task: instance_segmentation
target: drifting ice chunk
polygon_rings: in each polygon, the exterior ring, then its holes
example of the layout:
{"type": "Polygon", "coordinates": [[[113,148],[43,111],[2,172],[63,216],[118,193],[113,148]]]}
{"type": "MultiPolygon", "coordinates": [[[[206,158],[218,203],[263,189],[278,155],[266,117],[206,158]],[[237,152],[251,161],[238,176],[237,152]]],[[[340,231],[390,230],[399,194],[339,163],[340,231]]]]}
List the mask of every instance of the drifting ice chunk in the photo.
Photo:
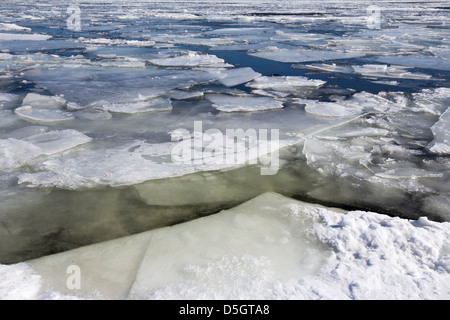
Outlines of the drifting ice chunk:
{"type": "Polygon", "coordinates": [[[209,94],[205,97],[212,102],[214,107],[219,110],[224,112],[245,111],[260,111],[276,109],[283,109],[283,103],[272,98],[268,97],[258,97],[250,95],[246,96],[234,96],[222,94],[209,94]]]}
{"type": "Polygon", "coordinates": [[[29,105],[33,107],[34,108],[60,108],[65,105],[66,101],[64,98],[56,96],[47,96],[34,93],[29,93],[24,99],[22,103],[22,105],[29,105]]]}
{"type": "Polygon", "coordinates": [[[228,67],[232,67],[232,65],[226,64],[223,59],[218,58],[217,56],[208,54],[198,54],[200,53],[190,51],[186,54],[173,57],[166,58],[154,59],[149,60],[150,63],[161,66],[187,67],[212,67],[219,68],[228,67]]]}
{"type": "Polygon", "coordinates": [[[429,147],[432,152],[439,154],[450,154],[450,107],[441,116],[439,120],[431,129],[434,135],[434,139],[431,143],[429,147]]]}
{"type": "Polygon", "coordinates": [[[11,23],[0,23],[0,31],[31,31],[31,29],[27,27],[18,26],[18,25],[11,23]]]}
{"type": "Polygon", "coordinates": [[[383,56],[376,59],[379,62],[408,66],[422,68],[427,68],[441,70],[450,70],[450,61],[445,59],[440,58],[431,56],[383,56]]]}
{"type": "Polygon", "coordinates": [[[431,75],[424,74],[420,73],[412,73],[407,71],[403,68],[384,65],[367,64],[367,65],[358,66],[354,66],[353,68],[355,72],[368,77],[378,77],[391,78],[414,79],[430,79],[431,75]]]}
{"type": "Polygon", "coordinates": [[[354,71],[353,67],[347,66],[339,66],[333,63],[334,64],[324,64],[306,65],[306,66],[301,64],[299,65],[294,65],[291,67],[296,68],[303,68],[305,67],[317,70],[328,72],[349,73],[353,73],[354,71]]]}
{"type": "Polygon", "coordinates": [[[27,137],[45,132],[49,129],[45,126],[28,126],[18,129],[14,130],[14,131],[9,133],[7,137],[17,139],[22,139],[27,137]]]}
{"type": "Polygon", "coordinates": [[[320,80],[313,80],[300,76],[275,76],[269,77],[263,76],[265,77],[260,77],[247,84],[247,86],[253,89],[273,89],[279,91],[292,91],[299,87],[310,87],[317,88],[325,84],[327,82],[320,80]]]}
{"type": "Polygon", "coordinates": [[[35,146],[38,147],[42,154],[50,155],[67,150],[86,143],[91,141],[92,139],[82,133],[71,129],[66,130],[61,130],[46,132],[34,135],[23,139],[25,141],[31,143],[35,146]]]}
{"type": "Polygon", "coordinates": [[[189,70],[168,70],[146,69],[110,68],[84,67],[86,68],[59,68],[55,69],[45,68],[38,68],[25,73],[26,77],[40,86],[44,87],[56,94],[63,94],[65,99],[70,100],[70,108],[79,109],[90,105],[101,100],[104,100],[110,103],[121,103],[131,101],[137,101],[160,96],[171,90],[176,89],[187,88],[197,84],[207,83],[216,80],[220,78],[220,73],[212,73],[189,70]],[[66,77],[69,72],[71,77],[66,77]],[[82,96],[79,92],[83,92],[82,96]],[[144,99],[140,98],[142,95],[144,99]]]}
{"type": "Polygon", "coordinates": [[[364,54],[339,52],[320,50],[314,50],[282,49],[275,47],[269,47],[267,48],[250,52],[247,54],[254,56],[265,59],[272,60],[280,62],[289,63],[296,63],[312,61],[334,60],[355,58],[364,56],[364,54]]]}
{"type": "Polygon", "coordinates": [[[155,98],[155,99],[139,101],[120,103],[107,104],[103,105],[103,109],[113,113],[133,114],[150,112],[167,111],[172,111],[172,105],[170,99],[164,98],[155,98]]]}
{"type": "Polygon", "coordinates": [[[200,91],[192,92],[181,90],[173,90],[167,93],[168,98],[169,97],[176,100],[182,100],[196,98],[200,98],[204,96],[204,93],[200,91]]]}
{"type": "Polygon", "coordinates": [[[11,138],[7,139],[0,139],[0,172],[11,172],[25,164],[37,156],[41,154],[40,148],[36,146],[29,142],[23,141],[16,139],[11,138]]]}
{"type": "Polygon", "coordinates": [[[19,98],[19,96],[14,94],[6,93],[0,93],[0,108],[7,107],[12,107],[19,98]]]}
{"type": "Polygon", "coordinates": [[[306,104],[305,108],[306,112],[317,116],[334,117],[344,117],[361,114],[362,110],[362,107],[352,106],[348,106],[344,105],[334,102],[323,102],[307,100],[301,100],[306,104]]]}
{"type": "Polygon", "coordinates": [[[72,120],[75,118],[72,114],[59,110],[44,109],[34,108],[30,106],[23,106],[15,109],[15,113],[22,118],[28,121],[46,124],[57,123],[72,120]]]}
{"type": "Polygon", "coordinates": [[[222,73],[226,76],[218,81],[228,87],[234,86],[251,81],[252,80],[261,76],[261,74],[256,72],[251,68],[248,67],[244,68],[230,69],[222,73]]]}
{"type": "Polygon", "coordinates": [[[34,41],[47,40],[51,38],[52,38],[52,36],[39,34],[28,34],[8,33],[0,33],[0,41],[34,41]]]}
{"type": "Polygon", "coordinates": [[[95,120],[108,120],[112,118],[112,117],[111,113],[105,110],[96,108],[90,108],[79,111],[77,111],[74,115],[75,117],[80,119],[95,120]]]}

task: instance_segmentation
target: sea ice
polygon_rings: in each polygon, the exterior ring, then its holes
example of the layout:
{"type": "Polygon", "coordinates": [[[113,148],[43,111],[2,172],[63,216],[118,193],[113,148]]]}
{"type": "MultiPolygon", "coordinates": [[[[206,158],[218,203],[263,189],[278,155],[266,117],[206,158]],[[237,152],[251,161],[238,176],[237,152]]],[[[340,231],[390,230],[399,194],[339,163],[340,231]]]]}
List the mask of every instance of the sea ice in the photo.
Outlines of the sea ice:
{"type": "Polygon", "coordinates": [[[47,124],[58,123],[73,120],[74,116],[70,113],[65,112],[61,110],[56,110],[40,108],[34,108],[28,105],[14,109],[14,112],[20,117],[28,121],[38,123],[47,124]]]}
{"type": "Polygon", "coordinates": [[[168,58],[150,59],[149,62],[153,64],[161,66],[182,67],[204,67],[223,68],[232,67],[232,65],[225,63],[224,60],[214,55],[197,53],[198,52],[189,51],[188,53],[168,58]]]}
{"type": "Polygon", "coordinates": [[[270,76],[272,77],[262,76],[245,85],[253,89],[270,89],[285,92],[295,91],[297,87],[298,88],[318,88],[324,85],[326,82],[321,80],[309,79],[305,77],[299,76],[270,76]]]}
{"type": "Polygon", "coordinates": [[[174,89],[188,88],[197,84],[208,83],[217,80],[221,77],[219,73],[212,73],[200,71],[186,70],[167,70],[145,69],[121,68],[104,68],[88,66],[81,68],[36,68],[25,73],[26,78],[49,90],[54,94],[63,95],[66,100],[71,104],[75,103],[81,108],[89,106],[99,101],[104,100],[111,104],[127,102],[137,102],[160,96],[174,89]],[[78,94],[83,91],[83,95],[78,94]],[[70,73],[70,77],[66,76],[70,73]]]}
{"type": "Polygon", "coordinates": [[[23,27],[15,24],[13,23],[0,23],[0,31],[31,31],[31,29],[27,27],[23,27]]]}
{"type": "Polygon", "coordinates": [[[256,72],[251,68],[248,67],[244,68],[239,68],[229,69],[223,72],[224,77],[219,80],[221,84],[222,84],[228,87],[236,86],[237,85],[248,82],[257,78],[261,76],[261,74],[257,72],[256,72]]]}
{"type": "Polygon", "coordinates": [[[333,102],[323,102],[303,99],[301,102],[306,104],[305,109],[307,113],[317,116],[332,117],[346,117],[354,115],[362,114],[362,107],[343,105],[339,103],[333,102]]]}
{"type": "Polygon", "coordinates": [[[0,265],[0,275],[3,279],[0,298],[13,297],[19,299],[253,299],[356,299],[449,299],[449,248],[450,224],[433,222],[425,218],[410,220],[369,212],[347,211],[301,202],[273,193],[265,193],[241,205],[210,216],[179,224],[88,246],[8,266],[0,265]],[[82,280],[80,289],[72,290],[67,285],[69,266],[79,266],[82,280]]]}
{"type": "Polygon", "coordinates": [[[140,113],[153,112],[168,111],[172,110],[172,105],[170,99],[166,98],[152,98],[139,101],[134,101],[118,103],[106,103],[101,107],[105,110],[113,113],[132,114],[136,114],[140,113]]]}
{"type": "Polygon", "coordinates": [[[92,139],[84,134],[75,130],[71,129],[65,130],[57,130],[41,133],[24,138],[23,141],[29,142],[38,147],[42,154],[49,155],[55,154],[75,147],[86,143],[91,141],[92,139]]]}
{"type": "Polygon", "coordinates": [[[441,70],[445,70],[450,71],[450,61],[448,60],[433,56],[416,56],[410,55],[412,56],[382,56],[377,58],[376,61],[379,62],[407,66],[422,68],[427,68],[441,70]]]}
{"type": "Polygon", "coordinates": [[[296,63],[314,61],[316,61],[346,59],[361,57],[365,56],[364,54],[354,53],[338,52],[322,50],[313,50],[285,49],[281,49],[277,47],[269,47],[254,51],[249,51],[249,55],[255,56],[261,58],[287,63],[296,63]]]}
{"type": "Polygon", "coordinates": [[[66,100],[64,98],[57,96],[47,96],[34,93],[28,93],[22,102],[22,105],[28,105],[33,107],[34,108],[54,108],[58,109],[62,107],[66,104],[66,100]]]}
{"type": "Polygon", "coordinates": [[[243,111],[245,112],[260,111],[278,109],[283,109],[283,103],[272,98],[268,97],[260,97],[252,95],[239,96],[235,96],[223,94],[208,94],[204,97],[211,101],[214,108],[224,112],[230,112],[243,111]]]}
{"type": "Polygon", "coordinates": [[[433,141],[429,145],[430,150],[434,153],[441,154],[450,154],[450,108],[448,108],[440,117],[437,123],[431,127],[434,137],[433,141]]]}
{"type": "Polygon", "coordinates": [[[9,33],[0,33],[0,42],[7,41],[34,41],[47,40],[52,38],[52,36],[41,34],[29,34],[9,33]]]}

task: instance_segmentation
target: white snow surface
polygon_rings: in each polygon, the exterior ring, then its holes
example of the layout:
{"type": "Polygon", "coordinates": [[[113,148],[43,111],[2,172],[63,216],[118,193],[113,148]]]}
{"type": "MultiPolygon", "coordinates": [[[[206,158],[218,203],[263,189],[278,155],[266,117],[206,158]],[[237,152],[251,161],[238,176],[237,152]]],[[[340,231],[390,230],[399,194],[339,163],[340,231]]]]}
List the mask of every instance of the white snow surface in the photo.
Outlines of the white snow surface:
{"type": "Polygon", "coordinates": [[[26,262],[10,265],[0,265],[0,299],[311,299],[352,299],[356,300],[371,299],[450,299],[450,223],[433,222],[424,217],[414,221],[370,212],[354,211],[348,212],[297,201],[274,193],[265,193],[239,206],[213,215],[188,222],[106,242],[96,244],[26,262]],[[78,291],[67,288],[67,267],[71,265],[78,265],[81,271],[81,287],[78,291]]]}

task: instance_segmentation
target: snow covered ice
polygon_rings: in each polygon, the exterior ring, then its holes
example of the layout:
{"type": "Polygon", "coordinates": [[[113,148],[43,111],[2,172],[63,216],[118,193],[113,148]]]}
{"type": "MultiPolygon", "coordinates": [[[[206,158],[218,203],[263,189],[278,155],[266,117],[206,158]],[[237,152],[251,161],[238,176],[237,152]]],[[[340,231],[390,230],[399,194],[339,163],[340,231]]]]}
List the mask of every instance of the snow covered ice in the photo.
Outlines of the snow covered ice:
{"type": "Polygon", "coordinates": [[[273,193],[267,193],[232,209],[185,223],[138,234],[8,266],[0,266],[0,278],[5,279],[0,293],[1,298],[20,299],[449,299],[449,223],[437,223],[424,218],[417,220],[407,220],[369,212],[340,210],[301,202],[273,193]],[[75,264],[84,272],[81,290],[70,290],[66,285],[67,277],[66,268],[75,264]]]}
{"type": "Polygon", "coordinates": [[[449,299],[450,145],[450,107],[449,12],[446,1],[380,2],[380,17],[368,11],[367,1],[190,1],[151,1],[129,2],[110,0],[79,2],[80,26],[68,12],[68,4],[52,0],[30,3],[20,0],[4,0],[0,6],[0,299],[449,299]],[[66,284],[69,265],[81,267],[83,280],[81,291],[70,290],[66,284]]]}

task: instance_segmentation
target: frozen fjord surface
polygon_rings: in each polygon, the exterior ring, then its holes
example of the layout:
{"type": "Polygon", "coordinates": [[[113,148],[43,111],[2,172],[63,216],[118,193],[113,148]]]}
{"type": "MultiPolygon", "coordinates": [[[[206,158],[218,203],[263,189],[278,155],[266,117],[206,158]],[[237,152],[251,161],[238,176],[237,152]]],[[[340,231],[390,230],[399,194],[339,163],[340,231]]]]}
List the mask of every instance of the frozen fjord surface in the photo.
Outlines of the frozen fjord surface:
{"type": "Polygon", "coordinates": [[[301,202],[273,193],[266,193],[235,208],[193,221],[89,246],[13,265],[0,265],[1,286],[0,297],[14,299],[357,299],[448,299],[450,293],[449,282],[449,223],[437,223],[424,218],[413,220],[390,217],[370,212],[346,211],[301,202]],[[76,291],[67,289],[67,267],[74,264],[82,270],[81,289],[76,291]]]}

